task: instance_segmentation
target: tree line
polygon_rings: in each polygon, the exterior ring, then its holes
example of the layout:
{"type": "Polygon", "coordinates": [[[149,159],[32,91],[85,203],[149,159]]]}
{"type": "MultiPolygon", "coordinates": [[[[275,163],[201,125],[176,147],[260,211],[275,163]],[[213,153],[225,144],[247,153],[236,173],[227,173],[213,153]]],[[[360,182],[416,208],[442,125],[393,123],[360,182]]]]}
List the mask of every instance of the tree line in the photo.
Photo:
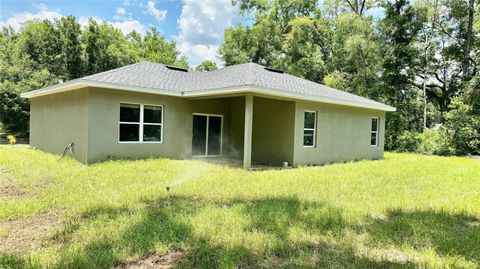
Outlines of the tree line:
{"type": "MultiPolygon", "coordinates": [[[[397,112],[387,114],[386,129],[386,149],[439,154],[480,154],[480,75],[478,70],[480,43],[479,33],[480,27],[479,0],[385,0],[381,1],[363,0],[235,0],[231,3],[238,6],[240,13],[248,22],[227,28],[218,53],[226,66],[246,62],[254,62],[391,105],[397,108],[397,112]]],[[[28,130],[28,101],[18,97],[21,93],[144,60],[189,68],[187,59],[179,53],[174,41],[168,41],[154,27],[143,36],[135,32],[125,35],[107,23],[99,23],[92,19],[83,29],[73,15],[54,21],[31,21],[19,31],[4,27],[0,34],[0,116],[5,130],[28,130]]],[[[214,62],[206,61],[196,67],[197,70],[206,71],[218,68],[214,62]]]]}
{"type": "Polygon", "coordinates": [[[287,0],[236,0],[240,13],[248,17],[251,23],[234,25],[226,30],[224,41],[220,48],[220,55],[227,65],[253,61],[302,77],[397,107],[397,112],[387,114],[386,131],[386,149],[441,154],[480,154],[480,80],[478,67],[480,62],[480,35],[479,0],[389,0],[381,1],[359,0],[305,0],[301,1],[287,0]]]}

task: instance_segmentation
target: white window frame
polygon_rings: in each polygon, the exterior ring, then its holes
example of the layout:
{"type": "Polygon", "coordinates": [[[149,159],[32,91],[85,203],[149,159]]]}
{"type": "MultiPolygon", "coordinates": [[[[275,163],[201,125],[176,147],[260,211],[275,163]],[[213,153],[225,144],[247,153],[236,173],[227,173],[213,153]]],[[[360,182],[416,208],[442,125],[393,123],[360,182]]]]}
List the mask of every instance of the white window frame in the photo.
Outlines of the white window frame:
{"type": "Polygon", "coordinates": [[[164,130],[163,126],[164,120],[164,106],[156,104],[145,104],[126,102],[120,102],[118,111],[120,111],[122,104],[139,105],[140,107],[140,122],[123,122],[119,120],[118,129],[118,143],[125,144],[163,144],[163,134],[164,130]],[[139,141],[120,141],[120,124],[126,124],[139,125],[139,141]],[[144,123],[144,106],[152,106],[161,108],[161,123],[144,123]],[[144,125],[153,125],[160,126],[161,130],[160,137],[160,141],[143,141],[144,125]]]}
{"type": "Polygon", "coordinates": [[[316,136],[317,118],[317,111],[308,110],[304,110],[303,117],[304,121],[303,122],[303,132],[302,141],[303,147],[308,148],[315,148],[316,146],[316,136]],[[314,118],[314,128],[305,128],[305,115],[307,112],[310,113],[314,113],[315,117],[314,118]],[[304,143],[305,131],[313,131],[313,145],[305,145],[304,143]]]}
{"type": "Polygon", "coordinates": [[[370,132],[369,143],[371,147],[377,147],[378,145],[379,136],[380,118],[378,117],[372,117],[370,121],[370,132]],[[373,119],[375,119],[377,120],[377,124],[376,129],[378,130],[374,131],[372,129],[372,123],[373,119]],[[373,146],[371,143],[371,134],[374,133],[375,133],[375,143],[373,146]]]}
{"type": "Polygon", "coordinates": [[[206,142],[205,154],[203,155],[192,155],[192,157],[219,157],[223,156],[223,115],[219,114],[215,114],[197,113],[192,113],[192,115],[205,116],[207,117],[206,128],[206,139],[205,144],[206,142]],[[221,122],[220,139],[220,154],[216,155],[208,155],[208,144],[209,124],[209,118],[210,116],[219,117],[221,118],[221,122]]]}

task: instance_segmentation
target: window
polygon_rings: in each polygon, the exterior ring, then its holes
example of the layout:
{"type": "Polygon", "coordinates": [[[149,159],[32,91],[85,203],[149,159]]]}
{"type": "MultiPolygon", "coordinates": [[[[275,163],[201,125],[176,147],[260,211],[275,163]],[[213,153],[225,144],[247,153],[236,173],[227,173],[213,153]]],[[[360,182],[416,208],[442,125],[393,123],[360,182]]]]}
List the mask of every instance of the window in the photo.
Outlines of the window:
{"type": "Polygon", "coordinates": [[[306,147],[313,147],[315,146],[316,126],[316,120],[317,112],[313,111],[305,111],[304,114],[304,128],[303,145],[306,147]]]}
{"type": "Polygon", "coordinates": [[[143,124],[143,142],[160,142],[162,139],[162,106],[157,106],[145,105],[143,111],[144,111],[143,124]]]}
{"type": "Polygon", "coordinates": [[[162,143],[162,106],[158,106],[138,104],[132,104],[120,103],[119,142],[153,142],[162,143]]]}
{"type": "Polygon", "coordinates": [[[371,128],[370,145],[373,146],[377,146],[378,144],[379,120],[379,118],[372,118],[371,121],[371,128]]]}
{"type": "Polygon", "coordinates": [[[135,141],[139,141],[140,123],[140,114],[141,106],[133,104],[120,104],[120,141],[127,142],[135,141]]]}

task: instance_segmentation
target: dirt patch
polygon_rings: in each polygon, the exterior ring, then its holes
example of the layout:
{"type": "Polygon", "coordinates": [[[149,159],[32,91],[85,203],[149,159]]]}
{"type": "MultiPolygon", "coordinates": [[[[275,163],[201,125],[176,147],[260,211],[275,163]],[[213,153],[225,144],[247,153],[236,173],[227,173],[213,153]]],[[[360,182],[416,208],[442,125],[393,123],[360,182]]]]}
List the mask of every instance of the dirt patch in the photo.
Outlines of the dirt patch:
{"type": "Polygon", "coordinates": [[[22,190],[16,185],[13,182],[9,181],[5,181],[7,182],[0,183],[0,199],[13,199],[28,196],[28,194],[22,190]]]}
{"type": "Polygon", "coordinates": [[[185,256],[185,252],[181,250],[172,250],[164,255],[160,255],[156,253],[137,261],[127,264],[117,266],[117,269],[164,269],[173,268],[178,260],[185,256]]]}
{"type": "Polygon", "coordinates": [[[48,237],[53,230],[60,224],[60,219],[59,214],[50,212],[48,213],[44,213],[29,217],[19,218],[0,222],[0,228],[6,231],[6,234],[0,236],[0,253],[23,253],[29,251],[38,249],[47,245],[49,241],[48,237]]]}
{"type": "Polygon", "coordinates": [[[7,174],[11,174],[12,172],[12,170],[7,168],[0,167],[0,174],[2,173],[7,174]]]}
{"type": "Polygon", "coordinates": [[[23,191],[11,180],[12,176],[12,170],[6,168],[0,167],[0,175],[2,178],[2,180],[0,180],[0,199],[11,199],[24,196],[27,194],[23,191]]]}
{"type": "Polygon", "coordinates": [[[361,251],[359,256],[368,257],[374,260],[381,261],[386,261],[401,264],[406,264],[409,262],[414,262],[414,263],[418,262],[419,258],[418,256],[412,253],[407,253],[397,249],[389,247],[383,248],[374,248],[364,247],[362,251],[361,251]]]}

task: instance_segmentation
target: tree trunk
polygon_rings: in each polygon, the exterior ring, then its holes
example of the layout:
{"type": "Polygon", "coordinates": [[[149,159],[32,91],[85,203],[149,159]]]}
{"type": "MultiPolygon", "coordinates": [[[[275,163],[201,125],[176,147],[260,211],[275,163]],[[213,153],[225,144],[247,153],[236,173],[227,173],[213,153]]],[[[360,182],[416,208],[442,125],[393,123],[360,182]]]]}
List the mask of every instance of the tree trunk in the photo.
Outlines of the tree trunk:
{"type": "Polygon", "coordinates": [[[471,77],[469,65],[470,63],[470,53],[472,41],[473,30],[474,8],[474,4],[475,0],[469,0],[469,7],[468,22],[467,31],[466,42],[464,51],[463,68],[463,79],[466,81],[470,79],[471,77]]]}
{"type": "Polygon", "coordinates": [[[427,73],[428,65],[428,49],[430,45],[429,42],[429,36],[428,32],[425,36],[424,55],[424,60],[423,79],[423,83],[422,87],[423,93],[423,130],[424,132],[427,128],[427,92],[426,87],[427,81],[427,77],[428,71],[427,73]]]}
{"type": "MultiPolygon", "coordinates": [[[[427,72],[427,68],[425,65],[423,75],[424,76],[423,83],[423,130],[424,132],[427,128],[427,99],[426,90],[427,72]]],[[[425,59],[426,61],[426,56],[425,59]]]]}
{"type": "Polygon", "coordinates": [[[353,12],[355,13],[360,17],[362,17],[365,8],[366,0],[345,0],[348,4],[353,12]]]}

